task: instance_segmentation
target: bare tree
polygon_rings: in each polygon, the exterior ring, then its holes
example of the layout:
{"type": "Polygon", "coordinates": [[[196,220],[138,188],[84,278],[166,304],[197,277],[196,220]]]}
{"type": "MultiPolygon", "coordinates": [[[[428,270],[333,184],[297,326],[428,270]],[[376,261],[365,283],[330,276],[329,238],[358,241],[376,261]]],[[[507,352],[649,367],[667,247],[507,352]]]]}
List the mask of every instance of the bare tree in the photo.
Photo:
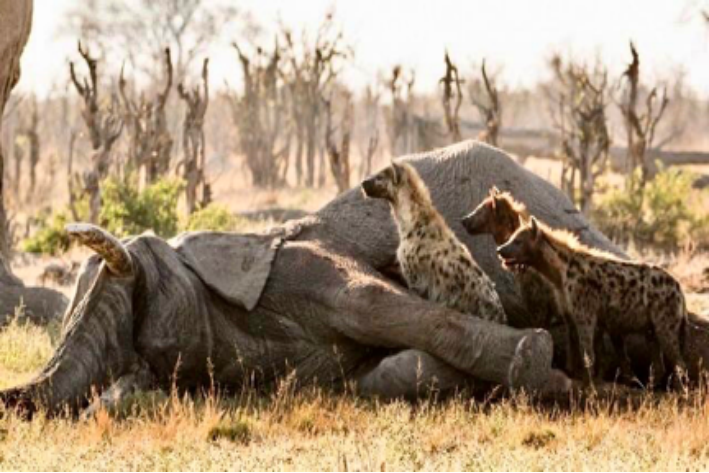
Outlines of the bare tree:
{"type": "Polygon", "coordinates": [[[635,169],[641,169],[641,176],[638,184],[640,189],[644,188],[646,182],[652,175],[652,163],[648,162],[647,151],[652,149],[656,128],[667,108],[669,101],[666,88],[663,88],[662,95],[658,95],[657,87],[653,87],[646,96],[644,112],[638,112],[638,104],[640,92],[640,65],[639,54],[634,44],[630,42],[630,48],[632,59],[622,76],[625,81],[621,102],[619,107],[624,119],[627,139],[627,154],[628,176],[631,177],[635,169]]]}
{"type": "Polygon", "coordinates": [[[608,104],[607,83],[607,70],[598,64],[593,71],[586,66],[572,63],[564,64],[559,56],[555,56],[550,63],[555,75],[557,91],[552,96],[552,117],[556,127],[561,136],[561,153],[563,162],[561,187],[573,201],[578,202],[581,211],[586,215],[590,214],[597,178],[605,171],[610,145],[610,137],[607,125],[606,109],[608,104]],[[579,188],[578,195],[576,190],[577,180],[579,188]]]}
{"type": "Polygon", "coordinates": [[[192,213],[196,210],[198,202],[201,207],[207,206],[211,201],[211,189],[209,184],[206,180],[205,169],[206,164],[204,123],[209,101],[208,72],[209,59],[207,58],[203,62],[202,75],[202,93],[197,86],[190,90],[186,89],[181,82],[178,86],[178,94],[187,106],[183,123],[183,147],[184,157],[178,168],[182,167],[182,174],[186,183],[185,193],[188,213],[192,213]],[[197,194],[200,188],[202,196],[199,202],[197,194]]]}
{"type": "MultiPolygon", "coordinates": [[[[101,56],[127,58],[129,64],[155,82],[159,81],[162,73],[158,66],[162,61],[164,47],[170,46],[174,53],[176,82],[181,82],[196,59],[205,54],[216,32],[235,33],[233,26],[244,25],[254,28],[249,18],[226,0],[81,0],[76,7],[68,11],[65,32],[68,36],[84,38],[101,52],[101,56]]],[[[247,35],[253,35],[253,30],[246,30],[247,35]]]]}
{"type": "Polygon", "coordinates": [[[164,49],[165,75],[165,84],[161,91],[156,93],[154,97],[146,98],[146,93],[141,93],[139,100],[130,99],[126,90],[126,81],[124,75],[124,68],[120,69],[119,90],[123,105],[125,121],[129,124],[130,143],[128,165],[129,171],[138,171],[145,168],[146,183],[150,184],[166,174],[169,169],[173,142],[168,126],[165,109],[168,101],[173,81],[173,67],[170,49],[164,49]]]}
{"type": "Polygon", "coordinates": [[[295,165],[298,182],[303,181],[306,186],[311,187],[316,184],[316,155],[320,154],[317,166],[319,173],[317,181],[321,186],[324,182],[325,174],[323,128],[324,123],[323,106],[326,97],[339,72],[338,67],[341,61],[351,56],[351,50],[345,43],[342,31],[336,28],[333,15],[329,13],[321,24],[312,43],[304,33],[298,43],[291,31],[284,27],[282,35],[286,44],[284,53],[288,68],[284,72],[293,99],[292,108],[296,139],[296,161],[295,165]],[[305,150],[305,161],[301,163],[301,152],[305,150]]]}
{"type": "Polygon", "coordinates": [[[494,76],[491,78],[487,72],[485,60],[482,60],[481,71],[482,81],[478,80],[471,83],[469,90],[469,94],[473,105],[477,108],[482,121],[485,127],[484,131],[479,134],[479,139],[494,146],[498,146],[498,138],[502,120],[502,112],[499,94],[494,76]]]}
{"type": "Polygon", "coordinates": [[[392,68],[391,75],[386,83],[390,96],[391,104],[385,116],[391,156],[409,153],[415,150],[414,123],[414,97],[415,75],[413,71],[406,72],[399,64],[392,68]]]}
{"type": "Polygon", "coordinates": [[[369,85],[366,89],[363,101],[363,110],[364,120],[362,121],[364,128],[360,134],[364,139],[364,144],[360,144],[359,149],[362,157],[360,165],[360,177],[363,178],[371,174],[372,170],[372,160],[378,148],[379,142],[379,129],[380,101],[381,94],[369,85]]]}
{"type": "Polygon", "coordinates": [[[243,90],[241,94],[230,95],[233,118],[238,130],[240,147],[252,176],[253,185],[273,187],[284,183],[290,143],[289,133],[285,126],[287,121],[286,92],[280,78],[280,70],[281,51],[277,41],[271,54],[259,48],[251,59],[236,43],[233,45],[239,57],[243,76],[243,90]]]}
{"type": "Polygon", "coordinates": [[[350,172],[351,168],[350,157],[350,150],[354,116],[354,107],[351,92],[344,90],[342,93],[342,118],[339,126],[335,126],[333,122],[333,110],[332,97],[325,102],[326,118],[326,132],[325,137],[326,145],[331,171],[336,183],[338,189],[338,193],[342,193],[346,191],[350,188],[350,172]],[[337,142],[336,137],[339,133],[339,145],[337,142]]]}
{"type": "Polygon", "coordinates": [[[25,155],[25,148],[23,145],[24,137],[20,134],[16,134],[14,146],[12,148],[12,155],[14,163],[14,169],[12,187],[13,194],[17,199],[20,195],[22,163],[25,155]]]}
{"type": "Polygon", "coordinates": [[[36,96],[33,95],[31,102],[31,111],[28,117],[23,117],[21,126],[17,137],[21,137],[27,148],[27,154],[18,146],[15,146],[14,150],[16,162],[15,177],[15,195],[19,198],[20,170],[22,158],[25,154],[29,157],[28,167],[29,183],[27,195],[27,199],[31,199],[34,194],[36,185],[36,168],[39,162],[40,156],[40,138],[38,129],[39,121],[38,102],[36,96]]]}
{"type": "Polygon", "coordinates": [[[460,129],[460,119],[459,114],[463,98],[461,83],[463,82],[459,74],[458,68],[452,61],[448,52],[446,51],[444,57],[446,71],[443,77],[439,81],[442,87],[442,93],[441,98],[447,130],[452,141],[457,142],[462,139],[460,129]]]}
{"type": "Polygon", "coordinates": [[[77,77],[74,63],[70,61],[70,73],[71,79],[77,91],[82,98],[84,103],[82,114],[90,136],[93,152],[91,159],[91,167],[83,175],[84,192],[89,198],[89,218],[92,223],[97,223],[101,206],[101,181],[107,176],[111,162],[111,149],[123,130],[123,121],[113,99],[110,105],[101,109],[98,98],[99,84],[97,70],[97,60],[91,57],[90,52],[79,43],[78,50],[85,62],[89,72],[89,81],[85,77],[82,82],[77,77]]]}

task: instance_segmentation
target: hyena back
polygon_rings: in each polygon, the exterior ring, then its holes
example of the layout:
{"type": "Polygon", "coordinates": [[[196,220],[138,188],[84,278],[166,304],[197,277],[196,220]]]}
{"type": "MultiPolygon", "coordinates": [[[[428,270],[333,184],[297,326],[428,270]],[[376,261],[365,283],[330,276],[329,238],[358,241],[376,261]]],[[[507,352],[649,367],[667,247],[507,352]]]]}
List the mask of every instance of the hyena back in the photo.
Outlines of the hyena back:
{"type": "MultiPolygon", "coordinates": [[[[508,266],[528,265],[534,267],[558,289],[563,310],[569,321],[575,325],[579,340],[580,355],[586,360],[590,369],[595,363],[594,339],[597,327],[610,335],[625,372],[630,370],[624,346],[624,337],[632,333],[651,334],[654,342],[673,368],[686,368],[682,355],[682,335],[687,319],[686,302],[679,283],[662,268],[646,264],[621,260],[612,255],[591,249],[583,245],[572,235],[566,232],[551,229],[532,218],[529,223],[523,226],[497,251],[508,266]]],[[[661,374],[664,367],[657,366],[661,374]]]]}
{"type": "Polygon", "coordinates": [[[453,309],[499,323],[506,323],[506,315],[493,283],[477,264],[464,244],[458,239],[434,206],[427,188],[413,167],[404,163],[392,163],[392,165],[362,183],[362,187],[368,197],[385,199],[390,202],[400,237],[397,256],[404,278],[411,289],[426,299],[443,304],[453,309]]]}

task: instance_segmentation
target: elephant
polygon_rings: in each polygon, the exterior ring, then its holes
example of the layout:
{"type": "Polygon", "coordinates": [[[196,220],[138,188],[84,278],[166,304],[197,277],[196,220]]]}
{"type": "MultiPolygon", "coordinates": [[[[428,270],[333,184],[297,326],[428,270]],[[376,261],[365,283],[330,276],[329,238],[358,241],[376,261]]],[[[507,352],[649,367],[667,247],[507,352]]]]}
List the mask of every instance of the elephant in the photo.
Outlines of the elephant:
{"type": "MultiPolygon", "coordinates": [[[[97,253],[84,261],[70,303],[64,315],[61,340],[52,358],[30,383],[0,392],[1,401],[30,413],[42,406],[51,413],[68,408],[75,413],[88,404],[90,392],[102,393],[97,403],[111,404],[134,390],[175,386],[188,392],[216,384],[228,391],[252,384],[266,389],[291,374],[299,385],[337,386],[352,380],[358,395],[386,398],[415,397],[420,387],[434,385],[441,391],[467,386],[484,389],[496,386],[548,395],[566,395],[577,385],[551,363],[555,344],[549,331],[526,324],[527,313],[510,274],[501,267],[493,240],[488,236],[469,236],[459,220],[476,206],[493,185],[511,192],[548,225],[572,230],[585,243],[623,256],[622,252],[585,220],[569,200],[551,184],[521,166],[501,150],[470,140],[449,147],[402,158],[414,166],[430,189],[433,202],[485,272],[493,279],[508,317],[509,325],[498,325],[421,299],[397,282],[395,253],[399,239],[387,202],[365,199],[359,187],[349,190],[313,214],[257,235],[194,231],[167,241],[147,234],[120,241],[100,228],[86,224],[71,224],[66,231],[97,253]]],[[[702,328],[693,335],[697,357],[705,357],[706,331],[702,328]]]]}

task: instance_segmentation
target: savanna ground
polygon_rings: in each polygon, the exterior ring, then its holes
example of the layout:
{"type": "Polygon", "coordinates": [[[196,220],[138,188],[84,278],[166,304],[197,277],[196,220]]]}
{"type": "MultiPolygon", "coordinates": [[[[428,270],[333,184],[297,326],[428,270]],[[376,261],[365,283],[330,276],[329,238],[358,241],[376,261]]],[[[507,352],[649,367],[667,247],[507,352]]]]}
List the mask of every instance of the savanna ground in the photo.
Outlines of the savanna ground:
{"type": "MultiPolygon", "coordinates": [[[[248,390],[228,398],[212,392],[193,398],[155,391],[135,396],[114,412],[100,411],[96,417],[87,421],[64,418],[47,419],[42,414],[27,422],[5,412],[0,421],[0,470],[544,470],[709,470],[709,390],[663,396],[649,395],[642,407],[631,411],[618,409],[612,401],[593,402],[581,409],[557,409],[535,405],[523,396],[491,400],[473,400],[462,392],[445,401],[425,400],[415,405],[404,402],[381,403],[306,388],[297,391],[287,379],[274,394],[261,394],[248,390]]],[[[16,320],[0,332],[0,389],[29,380],[51,355],[59,337],[58,323],[44,329],[16,320]]],[[[277,206],[314,210],[334,196],[334,190],[306,191],[244,191],[226,181],[218,199],[236,211],[277,206]]],[[[702,271],[709,265],[709,254],[684,251],[671,258],[643,253],[642,258],[662,263],[683,282],[691,309],[698,313],[709,314],[709,296],[702,271]]],[[[31,285],[49,259],[26,256],[16,261],[15,272],[31,285]]],[[[76,249],[62,259],[80,259],[86,254],[76,249]]],[[[536,169],[545,177],[552,172],[536,169]]]]}

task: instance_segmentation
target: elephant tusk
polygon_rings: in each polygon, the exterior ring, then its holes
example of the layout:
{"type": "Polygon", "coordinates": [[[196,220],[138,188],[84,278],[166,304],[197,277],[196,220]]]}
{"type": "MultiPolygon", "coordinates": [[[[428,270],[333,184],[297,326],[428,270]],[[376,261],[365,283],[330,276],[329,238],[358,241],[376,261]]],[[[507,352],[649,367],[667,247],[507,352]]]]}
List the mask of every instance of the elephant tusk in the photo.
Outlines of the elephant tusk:
{"type": "Polygon", "coordinates": [[[98,226],[86,223],[74,223],[66,225],[65,229],[71,237],[93,250],[104,259],[106,266],[111,273],[117,276],[124,277],[128,277],[133,275],[133,266],[131,256],[121,242],[115,237],[108,232],[98,226]]]}

